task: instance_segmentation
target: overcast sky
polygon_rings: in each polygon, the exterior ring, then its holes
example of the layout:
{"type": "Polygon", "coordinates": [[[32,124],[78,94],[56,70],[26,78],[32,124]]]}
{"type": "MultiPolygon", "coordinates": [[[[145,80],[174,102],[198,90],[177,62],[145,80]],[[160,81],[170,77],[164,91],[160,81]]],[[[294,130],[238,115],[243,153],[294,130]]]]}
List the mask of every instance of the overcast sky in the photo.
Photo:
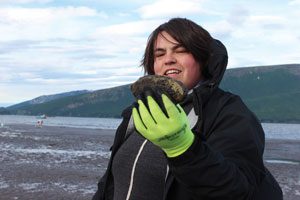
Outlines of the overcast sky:
{"type": "Polygon", "coordinates": [[[13,0],[0,0],[0,106],[6,106],[34,98],[39,96],[83,89],[94,90],[123,85],[134,81],[144,73],[139,66],[148,36],[154,28],[173,17],[185,17],[191,19],[205,28],[216,38],[220,40],[226,45],[229,55],[229,61],[228,68],[281,64],[300,63],[300,0],[228,0],[224,1],[210,0],[160,0],[154,1],[132,0],[13,0]]]}

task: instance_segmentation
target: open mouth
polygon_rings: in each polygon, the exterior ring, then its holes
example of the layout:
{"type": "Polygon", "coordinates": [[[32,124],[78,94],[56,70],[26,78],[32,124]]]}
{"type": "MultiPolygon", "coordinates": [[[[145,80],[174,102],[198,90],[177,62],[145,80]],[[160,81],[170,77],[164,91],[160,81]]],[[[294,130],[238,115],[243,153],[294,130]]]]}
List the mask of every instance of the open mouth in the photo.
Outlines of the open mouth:
{"type": "Polygon", "coordinates": [[[177,69],[168,69],[170,70],[165,70],[167,71],[163,74],[167,76],[170,75],[175,75],[181,73],[181,71],[177,69]]]}

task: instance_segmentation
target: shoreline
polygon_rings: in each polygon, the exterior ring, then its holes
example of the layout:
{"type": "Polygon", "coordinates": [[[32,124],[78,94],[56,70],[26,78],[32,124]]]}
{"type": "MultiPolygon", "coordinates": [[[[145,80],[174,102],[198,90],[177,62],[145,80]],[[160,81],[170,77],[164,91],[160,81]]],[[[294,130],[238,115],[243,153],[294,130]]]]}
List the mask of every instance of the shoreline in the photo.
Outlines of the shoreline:
{"type": "MultiPolygon", "coordinates": [[[[279,124],[300,124],[300,120],[298,119],[290,119],[286,120],[284,119],[280,120],[266,119],[259,119],[260,123],[264,123],[279,124]]],[[[120,116],[101,117],[95,116],[68,116],[58,115],[52,116],[47,115],[48,118],[59,117],[63,117],[80,118],[103,118],[118,119],[122,119],[122,117],[120,116]]],[[[5,114],[0,114],[0,116],[19,116],[34,117],[36,120],[37,115],[31,115],[13,114],[7,113],[5,114]]],[[[3,108],[5,108],[4,106],[3,108]]]]}
{"type": "MultiPolygon", "coordinates": [[[[0,199],[10,200],[11,199],[46,199],[50,200],[65,199],[91,199],[97,188],[97,183],[99,179],[105,171],[110,154],[109,149],[112,144],[115,132],[115,129],[100,129],[78,128],[58,126],[44,126],[40,129],[34,125],[20,124],[8,124],[0,128],[0,199]]],[[[283,191],[285,200],[293,200],[300,197],[300,140],[280,139],[266,139],[264,158],[265,164],[280,184],[283,191]]]]}

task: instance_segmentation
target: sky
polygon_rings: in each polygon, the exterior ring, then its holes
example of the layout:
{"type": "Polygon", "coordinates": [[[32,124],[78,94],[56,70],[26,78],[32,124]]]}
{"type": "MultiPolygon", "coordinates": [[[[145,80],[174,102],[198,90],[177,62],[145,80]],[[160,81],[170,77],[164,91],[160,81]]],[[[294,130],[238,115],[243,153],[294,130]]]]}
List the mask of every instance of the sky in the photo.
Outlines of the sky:
{"type": "Polygon", "coordinates": [[[300,0],[228,0],[224,1],[212,0],[157,0],[151,1],[139,0],[14,0],[0,0],[0,107],[16,104],[40,96],[78,90],[97,90],[132,83],[144,74],[140,64],[149,34],[158,26],[173,17],[184,17],[192,20],[210,32],[213,37],[222,41],[227,48],[229,55],[228,68],[300,63],[300,0]]]}

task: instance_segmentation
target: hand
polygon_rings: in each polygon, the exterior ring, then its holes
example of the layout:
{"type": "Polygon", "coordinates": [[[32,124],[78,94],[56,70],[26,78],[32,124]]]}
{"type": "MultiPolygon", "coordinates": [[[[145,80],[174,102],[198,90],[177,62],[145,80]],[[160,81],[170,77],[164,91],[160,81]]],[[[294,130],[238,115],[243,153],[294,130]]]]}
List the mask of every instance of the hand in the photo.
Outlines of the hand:
{"type": "Polygon", "coordinates": [[[133,114],[134,124],[137,131],[147,139],[153,143],[158,146],[166,153],[168,157],[175,157],[180,155],[186,151],[190,147],[194,140],[194,135],[191,130],[189,124],[187,117],[184,111],[179,104],[175,105],[166,95],[162,94],[162,101],[168,116],[166,116],[155,100],[151,96],[147,96],[147,98],[149,111],[142,100],[138,100],[138,108],[133,107],[133,114]]]}

